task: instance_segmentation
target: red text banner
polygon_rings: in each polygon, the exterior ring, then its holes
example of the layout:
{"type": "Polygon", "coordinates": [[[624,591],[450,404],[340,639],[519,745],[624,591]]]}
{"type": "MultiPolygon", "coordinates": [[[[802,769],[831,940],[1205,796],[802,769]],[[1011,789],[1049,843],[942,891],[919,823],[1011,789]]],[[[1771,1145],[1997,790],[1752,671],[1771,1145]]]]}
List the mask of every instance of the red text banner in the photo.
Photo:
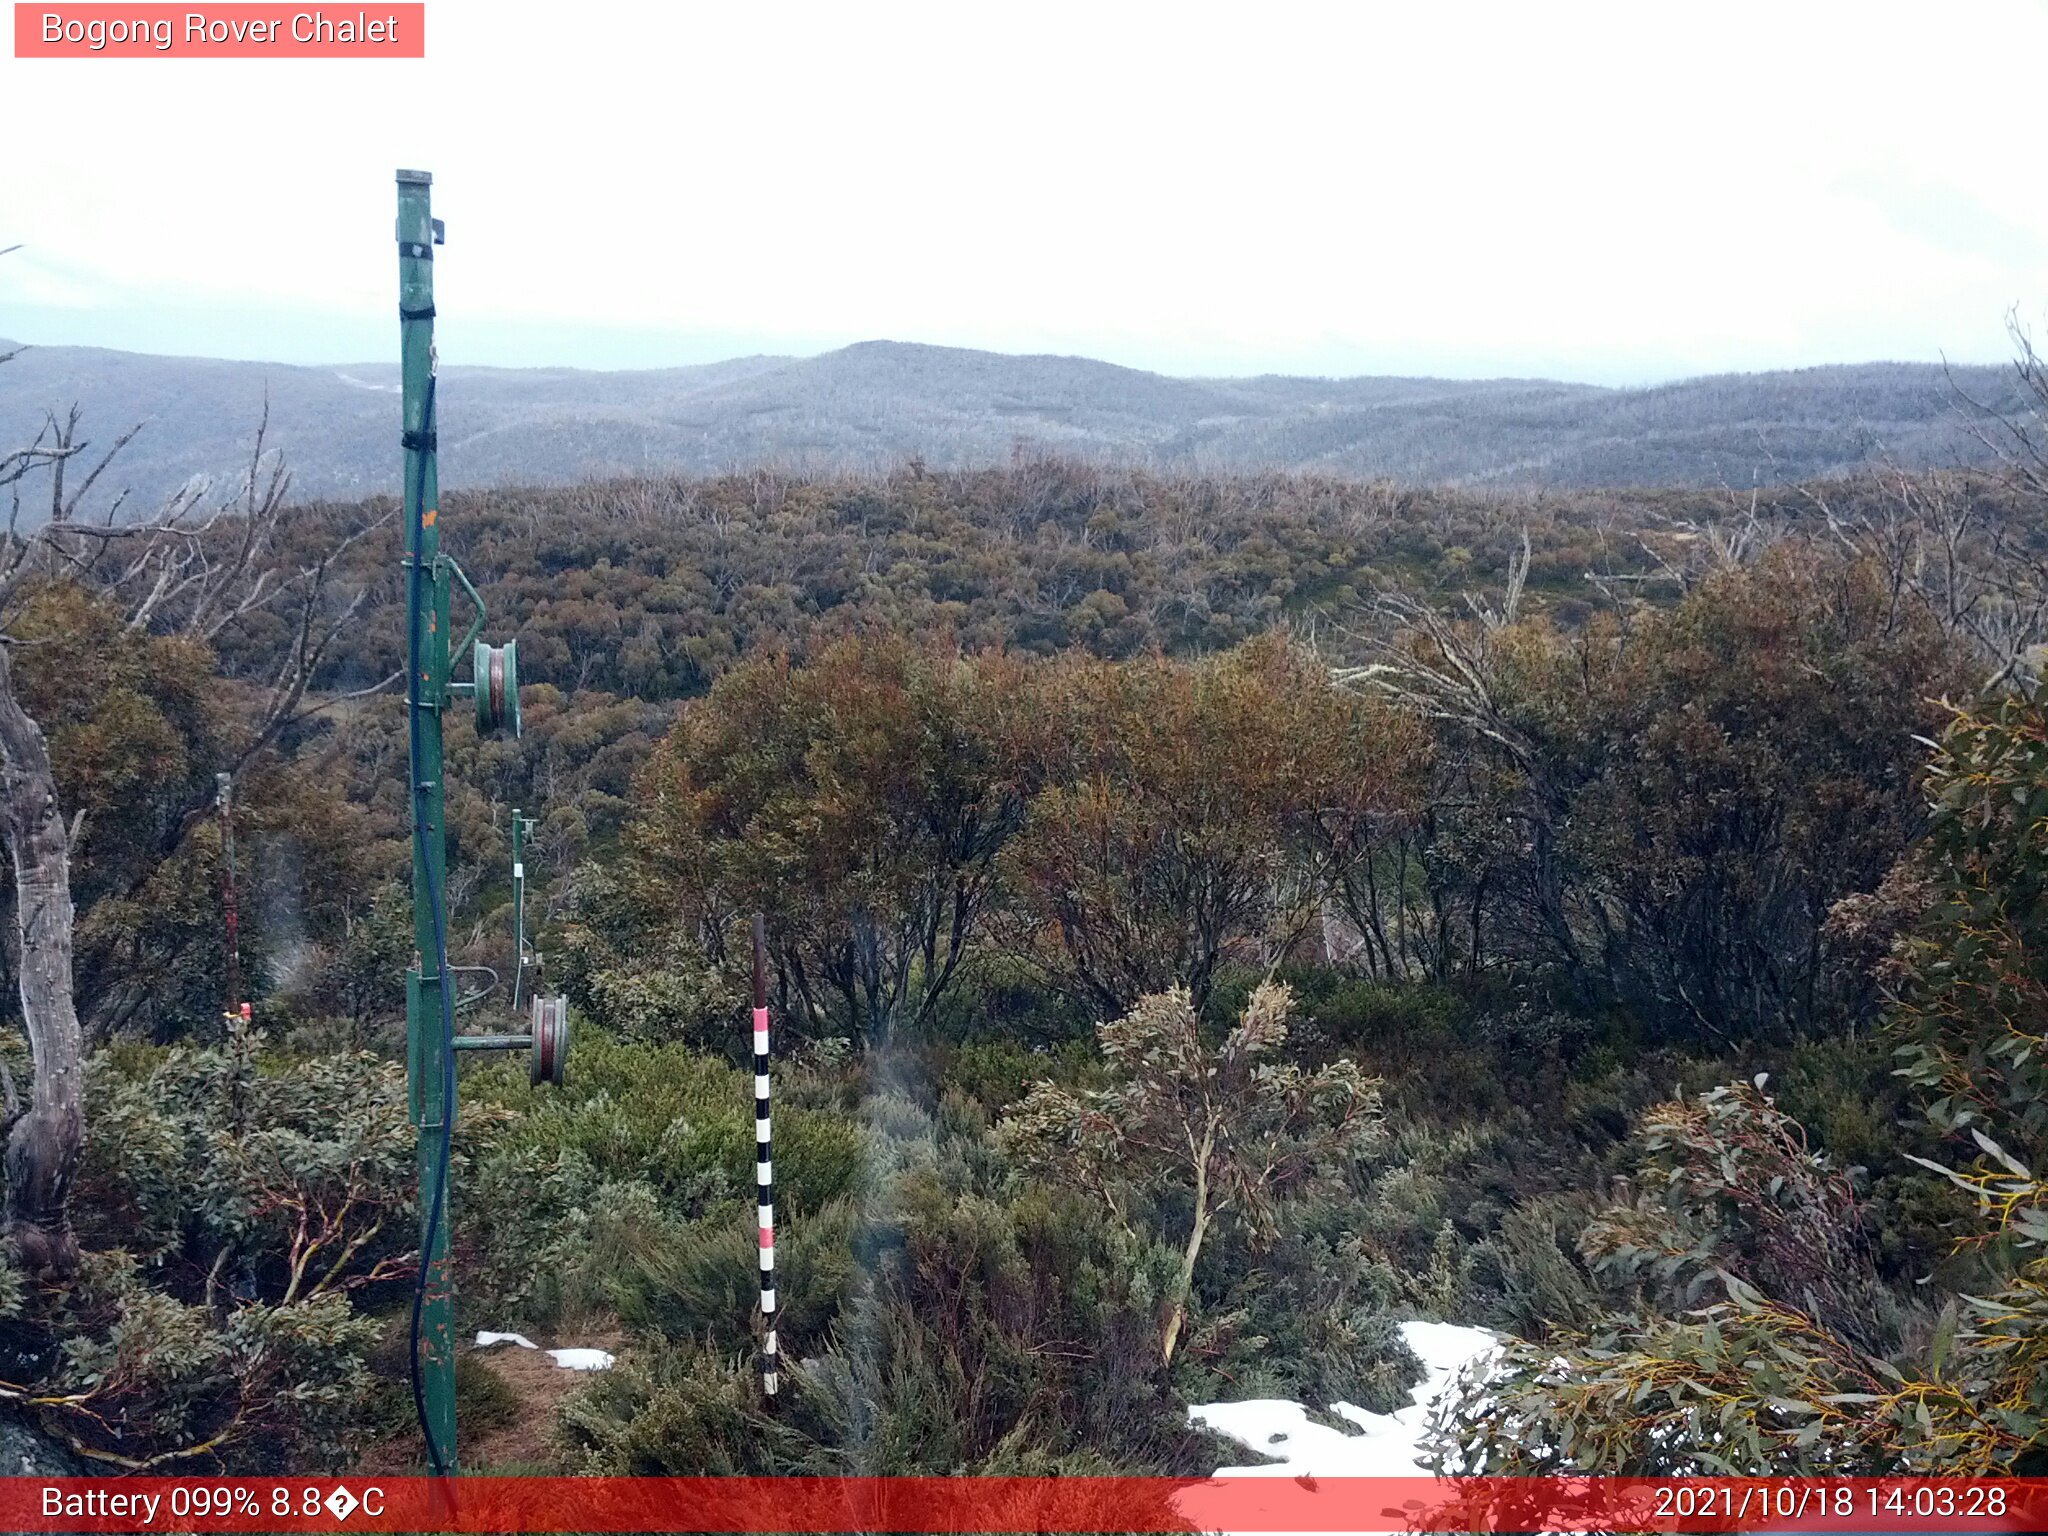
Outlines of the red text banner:
{"type": "Polygon", "coordinates": [[[1192,1479],[1110,1477],[700,1478],[207,1478],[0,1479],[0,1529],[19,1532],[662,1532],[755,1533],[1580,1531],[1735,1532],[1991,1532],[2048,1530],[2048,1479],[1915,1479],[1323,1478],[1264,1475],[1192,1479]]]}

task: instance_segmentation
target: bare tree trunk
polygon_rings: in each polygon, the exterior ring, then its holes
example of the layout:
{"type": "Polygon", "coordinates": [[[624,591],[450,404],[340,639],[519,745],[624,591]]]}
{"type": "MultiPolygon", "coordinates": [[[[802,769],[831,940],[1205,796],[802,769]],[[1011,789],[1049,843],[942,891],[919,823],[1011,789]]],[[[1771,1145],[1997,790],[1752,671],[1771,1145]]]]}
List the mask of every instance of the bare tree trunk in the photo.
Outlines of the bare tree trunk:
{"type": "Polygon", "coordinates": [[[1180,1335],[1186,1321],[1191,1297],[1194,1266],[1207,1230],[1209,1216],[1205,1203],[1199,1206],[1176,1283],[1173,1303],[1163,1338],[1162,1355],[1164,1364],[1171,1365],[1180,1335]]]}
{"type": "Polygon", "coordinates": [[[1173,1303],[1162,1341],[1163,1363],[1170,1368],[1188,1312],[1196,1264],[1210,1220],[1209,1160],[1214,1147],[1215,1127],[1213,1123],[1206,1130],[1194,1163],[1195,1187],[1192,1226],[1173,1294],[1173,1303]]]}
{"type": "Polygon", "coordinates": [[[72,990],[73,905],[69,884],[68,840],[59,808],[45,737],[14,696],[10,658],[0,645],[0,815],[13,863],[20,956],[19,992],[35,1069],[30,1106],[10,1128],[4,1158],[8,1184],[6,1234],[22,1267],[32,1274],[69,1274],[79,1255],[69,1216],[68,1196],[83,1140],[83,1046],[72,990]]]}

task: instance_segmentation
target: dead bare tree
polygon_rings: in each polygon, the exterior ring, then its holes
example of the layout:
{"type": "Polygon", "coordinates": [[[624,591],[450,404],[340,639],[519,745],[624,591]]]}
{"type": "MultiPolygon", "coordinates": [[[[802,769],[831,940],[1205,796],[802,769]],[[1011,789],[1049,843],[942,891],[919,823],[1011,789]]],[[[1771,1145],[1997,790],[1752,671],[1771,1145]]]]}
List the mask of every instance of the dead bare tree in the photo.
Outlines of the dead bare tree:
{"type": "MultiPolygon", "coordinates": [[[[337,558],[368,527],[332,543],[309,565],[280,566],[288,517],[289,472],[267,446],[267,402],[240,492],[207,508],[204,484],[189,484],[152,515],[121,519],[125,493],[94,517],[82,516],[83,499],[139,427],[120,435],[78,486],[66,490],[64,470],[91,447],[79,434],[80,411],[50,416],[29,446],[0,455],[0,486],[10,490],[11,515],[0,539],[0,827],[8,844],[15,883],[19,994],[34,1073],[26,1105],[6,1080],[6,1234],[20,1264],[31,1273],[65,1275],[78,1262],[67,1198],[84,1136],[84,1045],[74,989],[71,851],[78,827],[66,827],[44,732],[24,708],[16,689],[7,630],[28,594],[52,583],[75,583],[122,607],[130,629],[216,640],[234,624],[261,610],[291,610],[290,632],[252,727],[225,769],[238,776],[292,723],[338,700],[306,707],[307,685],[364,600],[332,601],[328,580],[337,558]],[[24,527],[21,489],[39,470],[51,476],[48,517],[24,527]]],[[[163,851],[169,855],[208,811],[210,791],[173,818],[163,851]]],[[[388,679],[351,697],[389,686],[388,679]]]]}
{"type": "MultiPolygon", "coordinates": [[[[1527,779],[1527,791],[1517,819],[1516,837],[1527,842],[1528,907],[1535,915],[1546,942],[1578,964],[1583,957],[1570,918],[1555,844],[1561,792],[1547,781],[1541,747],[1514,717],[1503,698],[1503,648],[1519,620],[1533,553],[1526,526],[1498,597],[1476,592],[1463,593],[1463,613],[1397,589],[1379,593],[1357,624],[1341,627],[1367,660],[1332,670],[1338,686],[1376,693],[1434,723],[1449,750],[1441,762],[1440,804],[1469,801],[1467,772],[1480,754],[1495,753],[1527,779]]],[[[1449,913],[1440,907],[1414,913],[1421,926],[1409,935],[1408,850],[1404,845],[1391,911],[1399,943],[1384,950],[1389,971],[1405,970],[1410,949],[1428,948],[1439,970],[1450,964],[1449,913]]],[[[1482,875],[1475,886],[1469,922],[1469,964],[1477,968],[1481,949],[1480,910],[1490,877],[1482,875]]],[[[1368,932],[1381,926],[1377,890],[1367,892],[1369,911],[1359,913],[1368,932]]]]}
{"type": "MultiPolygon", "coordinates": [[[[2003,518],[1990,516],[1963,476],[1952,474],[1916,478],[1894,472],[1900,506],[1876,527],[1867,519],[1845,530],[1889,561],[1902,589],[1921,602],[1952,632],[1975,647],[1991,667],[1986,688],[2002,688],[2024,673],[2038,673],[2041,648],[2048,635],[2048,562],[2003,518]]],[[[2007,317],[2019,403],[2009,407],[1974,397],[1950,376],[1950,388],[1972,415],[1971,432],[1999,467],[1998,476],[2005,488],[2037,506],[2048,505],[2048,367],[2016,310],[2007,317]]]]}
{"type": "MultiPolygon", "coordinates": [[[[1955,471],[1912,474],[1893,468],[1887,474],[1886,494],[1874,508],[1841,506],[1825,487],[1806,487],[1801,494],[1821,512],[1830,535],[1853,555],[1869,561],[1885,583],[1897,616],[1916,609],[1980,659],[1986,691],[2001,689],[2025,670],[2048,630],[2048,564],[1982,491],[1982,482],[1955,471]]],[[[2024,496],[2048,495],[2048,469],[2044,467],[2041,492],[2024,475],[2009,475],[2004,484],[2024,496]]]]}
{"type": "Polygon", "coordinates": [[[2007,315],[2007,329],[2015,350],[2013,364],[2022,402],[2016,410],[1970,396],[1950,374],[1950,388],[1973,414],[1972,434],[1990,453],[2012,483],[2035,497],[2048,499],[2048,362],[2039,355],[2030,333],[2015,310],[2007,315]]]}
{"type": "Polygon", "coordinates": [[[1373,659],[1362,665],[1335,668],[1333,678],[1339,685],[1378,692],[1430,719],[1457,723],[1491,740],[1524,765],[1530,752],[1523,734],[1510,723],[1496,700],[1494,640],[1517,621],[1532,558],[1530,538],[1524,527],[1519,552],[1511,557],[1505,586],[1498,603],[1480,593],[1464,594],[1470,618],[1462,619],[1424,599],[1399,591],[1384,592],[1373,602],[1369,627],[1355,633],[1373,659]]]}

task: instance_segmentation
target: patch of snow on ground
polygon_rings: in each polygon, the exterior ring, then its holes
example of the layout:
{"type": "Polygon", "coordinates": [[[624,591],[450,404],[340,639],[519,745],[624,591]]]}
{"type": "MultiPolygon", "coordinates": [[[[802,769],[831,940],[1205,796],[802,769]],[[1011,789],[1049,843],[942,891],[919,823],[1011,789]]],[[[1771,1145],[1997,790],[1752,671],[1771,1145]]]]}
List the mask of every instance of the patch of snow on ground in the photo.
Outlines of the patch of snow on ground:
{"type": "MultiPolygon", "coordinates": [[[[565,1347],[546,1350],[560,1368],[580,1371],[609,1369],[614,1363],[614,1356],[604,1350],[584,1347],[565,1347]]],[[[511,1344],[528,1349],[540,1348],[532,1341],[519,1333],[479,1331],[476,1336],[476,1347],[483,1348],[499,1344],[511,1344]]]]}
{"type": "Polygon", "coordinates": [[[502,1343],[510,1343],[528,1349],[537,1349],[536,1345],[522,1334],[509,1332],[495,1332],[479,1331],[475,1340],[476,1347],[483,1348],[502,1343]]]}
{"type": "Polygon", "coordinates": [[[1354,1435],[1311,1421],[1302,1405],[1288,1400],[1269,1399],[1192,1406],[1191,1419],[1277,1461],[1271,1465],[1218,1468],[1218,1477],[1269,1476],[1394,1477],[1430,1475],[1420,1463],[1420,1443],[1432,1407],[1461,1368],[1492,1353],[1498,1341],[1487,1329],[1412,1320],[1401,1325],[1403,1337],[1425,1367],[1425,1376],[1413,1391],[1411,1404],[1390,1414],[1372,1413],[1347,1403],[1333,1404],[1331,1411],[1363,1431],[1354,1435]]]}

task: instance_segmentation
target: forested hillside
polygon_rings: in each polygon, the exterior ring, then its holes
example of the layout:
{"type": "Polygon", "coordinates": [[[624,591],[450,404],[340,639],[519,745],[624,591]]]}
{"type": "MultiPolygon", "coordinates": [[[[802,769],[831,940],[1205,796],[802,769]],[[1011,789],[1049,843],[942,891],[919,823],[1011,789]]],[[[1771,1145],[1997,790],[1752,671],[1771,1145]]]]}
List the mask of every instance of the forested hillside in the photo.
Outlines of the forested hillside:
{"type": "MultiPolygon", "coordinates": [[[[2039,825],[2048,800],[2036,658],[2048,521],[2021,488],[1967,475],[1821,480],[1756,496],[1684,489],[1505,494],[1292,474],[1182,475],[1023,455],[1000,468],[644,479],[445,497],[441,525],[529,677],[524,737],[484,739],[451,714],[447,812],[455,957],[499,978],[464,1027],[501,1021],[511,957],[508,813],[541,817],[527,857],[545,975],[578,1017],[567,1087],[530,1088],[522,1063],[466,1066],[457,1162],[459,1324],[603,1344],[619,1363],[586,1383],[532,1392],[484,1353],[461,1364],[467,1466],[640,1472],[1213,1471],[1188,1403],[1265,1396],[1392,1407],[1418,1374],[1396,1323],[1427,1316],[1503,1329],[1510,1375],[1458,1402],[1439,1444],[1451,1465],[1865,1471],[2040,1468],[2048,1321],[2043,1288],[2040,1079],[2039,825]],[[779,1042],[775,1150],[786,1399],[764,1414],[752,1366],[755,1248],[744,924],[766,913],[779,1042]],[[1728,1440],[1698,1434],[1696,1381],[1709,1380],[1728,1440]]],[[[419,1454],[401,1381],[416,1216],[401,1060],[408,912],[404,717],[397,529],[379,500],[282,508],[261,559],[285,596],[196,627],[142,601],[115,564],[65,566],[10,593],[14,691],[47,736],[78,908],[75,999],[88,1051],[72,1268],[3,1271],[0,1380],[37,1383],[33,1421],[81,1455],[166,1467],[407,1466],[419,1454]],[[237,760],[241,950],[256,1032],[222,1024],[221,847],[206,791],[237,760]],[[278,712],[280,658],[310,654],[303,695],[278,712]]],[[[204,531],[207,550],[240,548],[241,514],[204,531]]]]}
{"type": "MultiPolygon", "coordinates": [[[[755,357],[696,367],[631,372],[443,367],[441,455],[451,486],[564,485],[614,476],[753,470],[884,473],[914,454],[938,469],[1002,466],[1019,450],[1171,472],[1289,471],[1510,489],[1618,486],[1752,487],[1888,466],[1917,470],[1983,460],[1971,405],[2009,411],[2018,401],[2010,370],[1879,363],[1699,379],[1631,390],[1532,380],[1454,380],[1398,377],[1177,379],[1082,358],[1019,356],[873,341],[811,358],[755,357]]],[[[388,364],[317,368],[151,356],[69,347],[31,347],[0,375],[0,441],[26,440],[47,410],[78,402],[102,435],[149,423],[123,455],[121,482],[150,507],[197,474],[220,475],[265,409],[292,452],[302,494],[351,497],[396,490],[391,434],[397,376],[388,364]]]]}

